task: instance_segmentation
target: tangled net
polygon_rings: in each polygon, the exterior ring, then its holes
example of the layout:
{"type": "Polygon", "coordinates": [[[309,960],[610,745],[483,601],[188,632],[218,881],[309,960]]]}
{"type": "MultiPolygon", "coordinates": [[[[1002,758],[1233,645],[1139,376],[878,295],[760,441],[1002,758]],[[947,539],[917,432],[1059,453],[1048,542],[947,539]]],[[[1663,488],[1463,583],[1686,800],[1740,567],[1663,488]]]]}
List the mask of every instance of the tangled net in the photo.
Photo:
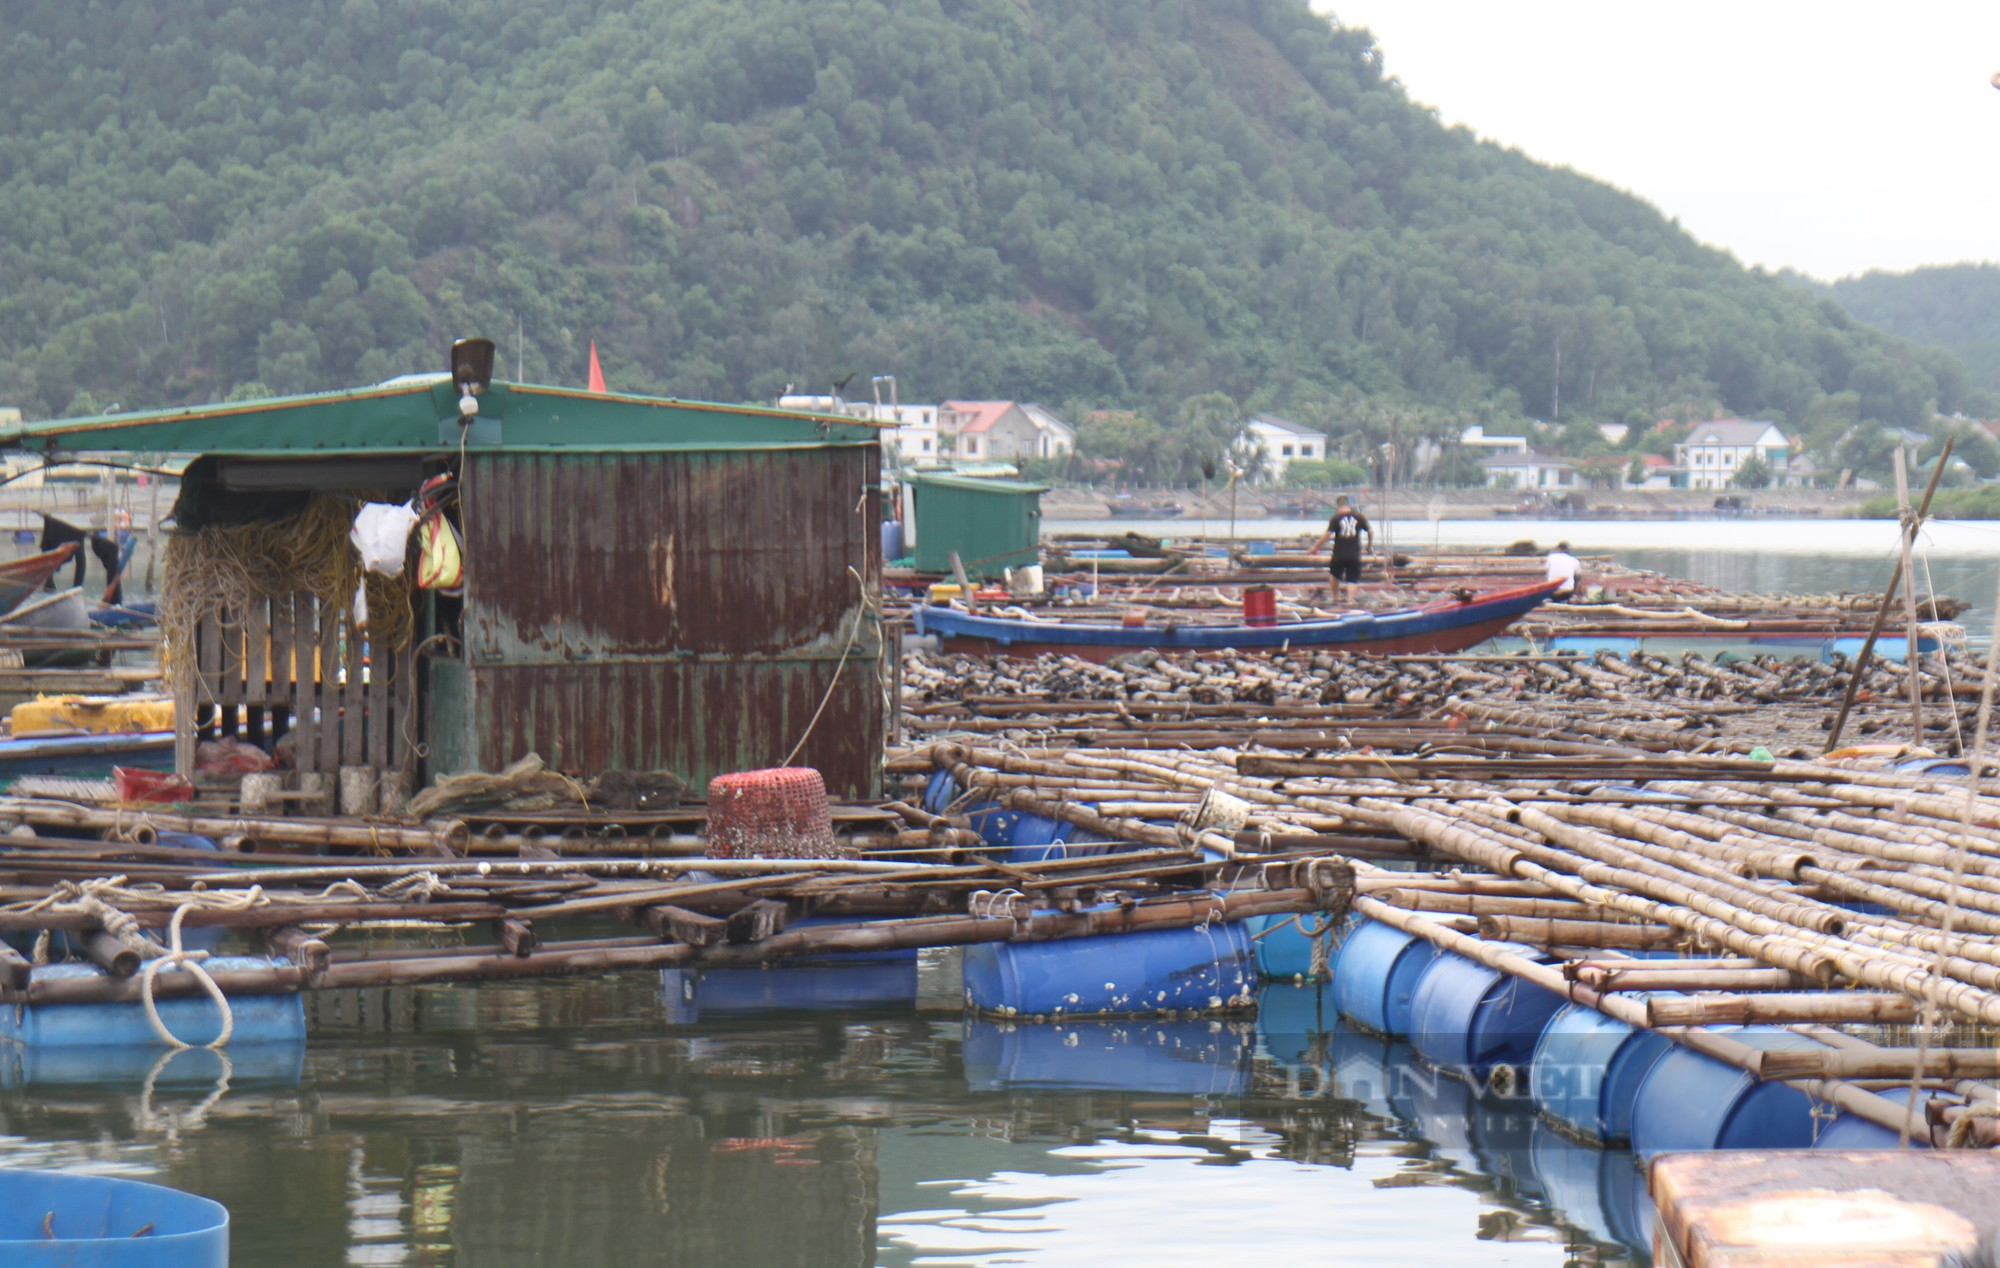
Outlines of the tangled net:
{"type": "Polygon", "coordinates": [[[225,637],[240,640],[245,618],[257,603],[295,593],[308,593],[318,601],[323,619],[339,619],[349,640],[356,640],[353,607],[357,588],[365,582],[369,620],[367,637],[376,648],[398,650],[408,645],[414,625],[409,576],[389,578],[365,571],[348,535],[357,503],[387,495],[314,493],[301,513],[280,519],[240,525],[217,525],[171,535],[166,546],[158,617],[162,632],[162,657],[169,681],[177,695],[195,685],[195,640],[200,621],[208,615],[220,619],[225,637]]]}

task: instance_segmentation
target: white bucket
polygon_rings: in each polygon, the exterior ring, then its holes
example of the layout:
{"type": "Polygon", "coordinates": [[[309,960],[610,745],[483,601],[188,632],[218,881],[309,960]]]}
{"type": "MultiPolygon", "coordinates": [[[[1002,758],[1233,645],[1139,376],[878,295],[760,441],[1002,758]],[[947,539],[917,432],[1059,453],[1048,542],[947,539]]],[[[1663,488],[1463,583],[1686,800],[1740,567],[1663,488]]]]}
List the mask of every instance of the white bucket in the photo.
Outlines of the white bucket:
{"type": "Polygon", "coordinates": [[[1044,575],[1042,565],[1035,564],[1008,571],[1008,583],[1010,592],[1014,597],[1028,598],[1042,595],[1044,587],[1044,575]]]}

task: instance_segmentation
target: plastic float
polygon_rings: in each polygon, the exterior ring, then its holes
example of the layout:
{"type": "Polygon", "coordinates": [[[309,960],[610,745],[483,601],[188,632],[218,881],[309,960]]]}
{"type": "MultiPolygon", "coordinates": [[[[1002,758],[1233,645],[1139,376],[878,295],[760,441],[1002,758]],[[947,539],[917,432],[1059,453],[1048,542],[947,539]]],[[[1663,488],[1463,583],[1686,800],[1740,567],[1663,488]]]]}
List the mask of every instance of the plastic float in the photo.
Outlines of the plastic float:
{"type": "Polygon", "coordinates": [[[963,1051],[967,1083],[975,1090],[1045,1088],[1147,1093],[1240,1096],[1248,1090],[1255,1031],[1245,1023],[1198,1019],[1144,1019],[1125,1021],[1014,1022],[967,1018],[963,1051]]]}
{"type": "Polygon", "coordinates": [[[0,1168],[0,1262],[18,1268],[227,1268],[229,1257],[229,1213],[219,1202],[158,1185],[119,1178],[0,1168]]]}
{"type": "Polygon", "coordinates": [[[1673,1045],[1666,1037],[1608,1017],[1588,1007],[1571,1004],[1558,1011],[1543,1030],[1532,1057],[1531,1088],[1537,1109],[1569,1130],[1595,1142],[1617,1143],[1629,1140],[1638,1087],[1647,1072],[1673,1045]]]}
{"type": "MultiPolygon", "coordinates": [[[[107,1003],[34,1003],[0,1010],[0,1042],[35,1048],[71,1049],[97,1047],[165,1048],[174,1046],[158,1032],[142,1001],[107,1003]]],[[[199,1047],[226,1041],[235,1044],[303,1044],[306,1032],[303,999],[297,992],[230,996],[227,1015],[205,994],[156,999],[157,1019],[180,1044],[199,1047]]],[[[94,964],[66,962],[35,967],[34,980],[41,983],[112,976],[94,964]]],[[[248,956],[225,956],[206,959],[202,966],[213,972],[265,970],[290,964],[287,960],[248,956]]],[[[156,971],[161,980],[191,971],[182,965],[168,965],[156,971]]]]}
{"type": "Polygon", "coordinates": [[[1439,953],[1431,942],[1377,921],[1364,920],[1356,924],[1341,943],[1333,967],[1334,997],[1342,1014],[1369,1030],[1392,1036],[1408,1035],[1411,1024],[1411,1007],[1417,983],[1439,953]]]}
{"type": "Polygon", "coordinates": [[[1642,1254],[1649,1253],[1654,1208],[1647,1193],[1646,1176],[1629,1150],[1600,1149],[1579,1144],[1563,1130],[1545,1121],[1537,1123],[1530,1141],[1530,1160],[1547,1203],[1567,1222],[1600,1243],[1620,1245],[1642,1254]]]}
{"type": "Polygon", "coordinates": [[[834,963],[835,957],[763,967],[705,969],[671,968],[661,969],[661,995],[669,1023],[687,1024],[710,1018],[793,1011],[801,1012],[910,1007],[918,994],[918,966],[914,950],[902,957],[834,963]]]}
{"type": "MultiPolygon", "coordinates": [[[[1759,1082],[1752,1074],[1688,1048],[1679,1046],[1661,1056],[1638,1084],[1630,1139],[1642,1161],[1666,1151],[1730,1149],[1801,1149],[1812,1145],[1814,1130],[1812,1103],[1807,1094],[1782,1082],[1759,1082]]],[[[1729,1030],[1731,1038],[1748,1045],[1773,1050],[1818,1050],[1822,1045],[1807,1036],[1777,1027],[1755,1026],[1729,1030]]]]}
{"type": "Polygon", "coordinates": [[[965,1001],[978,1012],[1005,1017],[1104,1015],[1130,1016],[1174,1012],[1210,1013],[1246,1010],[1254,1003],[1257,978],[1249,934],[1240,922],[1220,922],[1210,925],[1037,942],[973,944],[964,950],[965,1001]]]}
{"type": "MultiPolygon", "coordinates": [[[[1499,1066],[1517,1067],[1524,1076],[1544,1027],[1565,1002],[1557,994],[1451,952],[1439,955],[1419,979],[1411,1004],[1410,1034],[1415,1048],[1426,1060],[1457,1077],[1481,1083],[1499,1066]]],[[[1537,950],[1516,944],[1488,944],[1514,950],[1528,957],[1540,957],[1537,950]]]]}

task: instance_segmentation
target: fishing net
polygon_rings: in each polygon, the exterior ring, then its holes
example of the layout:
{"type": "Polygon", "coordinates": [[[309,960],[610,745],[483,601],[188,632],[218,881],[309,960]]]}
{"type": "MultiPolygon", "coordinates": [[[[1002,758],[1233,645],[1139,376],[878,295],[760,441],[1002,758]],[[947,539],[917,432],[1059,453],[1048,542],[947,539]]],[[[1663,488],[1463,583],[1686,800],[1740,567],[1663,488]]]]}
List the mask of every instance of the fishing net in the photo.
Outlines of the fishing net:
{"type": "Polygon", "coordinates": [[[164,668],[176,694],[195,685],[197,629],[203,617],[219,617],[226,637],[240,638],[246,614],[257,604],[296,593],[310,594],[319,604],[323,619],[337,619],[350,639],[356,638],[353,609],[356,592],[365,580],[369,639],[374,648],[398,650],[409,644],[414,624],[408,573],[394,579],[365,571],[348,535],[356,508],[365,500],[388,500],[387,493],[315,493],[294,514],[242,523],[210,522],[195,531],[177,531],[167,540],[159,608],[164,668]]]}

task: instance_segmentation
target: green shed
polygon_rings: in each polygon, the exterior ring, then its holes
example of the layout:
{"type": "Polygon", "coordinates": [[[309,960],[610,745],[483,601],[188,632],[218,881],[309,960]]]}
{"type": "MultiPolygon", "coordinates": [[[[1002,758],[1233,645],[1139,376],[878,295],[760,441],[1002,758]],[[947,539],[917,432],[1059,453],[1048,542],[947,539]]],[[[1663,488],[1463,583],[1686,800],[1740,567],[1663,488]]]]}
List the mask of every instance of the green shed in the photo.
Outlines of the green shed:
{"type": "Polygon", "coordinates": [[[956,551],[969,576],[976,579],[999,577],[1005,569],[1039,563],[1040,519],[1039,499],[1049,486],[1011,480],[978,478],[921,472],[908,477],[916,570],[944,574],[952,569],[952,554],[956,551]]]}

